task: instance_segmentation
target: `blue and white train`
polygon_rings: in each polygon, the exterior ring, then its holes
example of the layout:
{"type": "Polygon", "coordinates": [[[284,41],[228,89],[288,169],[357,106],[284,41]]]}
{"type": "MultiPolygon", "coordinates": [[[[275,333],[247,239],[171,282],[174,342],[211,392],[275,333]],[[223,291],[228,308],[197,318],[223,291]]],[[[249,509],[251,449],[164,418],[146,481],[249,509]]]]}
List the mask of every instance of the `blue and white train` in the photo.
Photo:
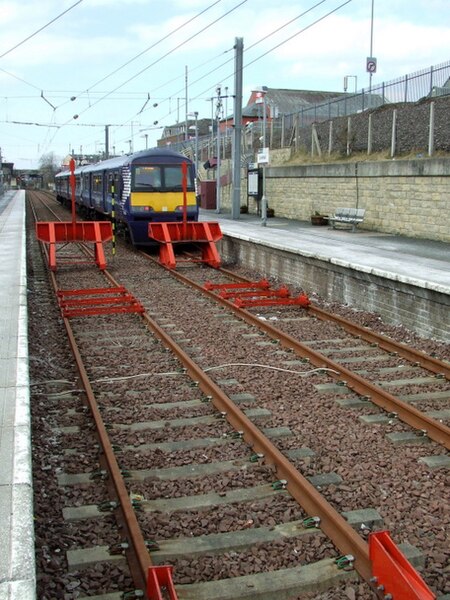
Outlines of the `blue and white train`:
{"type": "MultiPolygon", "coordinates": [[[[115,218],[117,231],[125,234],[134,245],[150,245],[151,241],[148,236],[148,222],[181,221],[183,216],[182,162],[187,163],[187,220],[197,222],[199,211],[199,198],[196,192],[195,167],[192,161],[183,155],[168,149],[155,148],[76,168],[75,173],[76,182],[75,199],[78,211],[93,220],[115,218]]],[[[66,203],[72,201],[68,170],[58,173],[55,177],[55,190],[58,201],[66,203]]]]}

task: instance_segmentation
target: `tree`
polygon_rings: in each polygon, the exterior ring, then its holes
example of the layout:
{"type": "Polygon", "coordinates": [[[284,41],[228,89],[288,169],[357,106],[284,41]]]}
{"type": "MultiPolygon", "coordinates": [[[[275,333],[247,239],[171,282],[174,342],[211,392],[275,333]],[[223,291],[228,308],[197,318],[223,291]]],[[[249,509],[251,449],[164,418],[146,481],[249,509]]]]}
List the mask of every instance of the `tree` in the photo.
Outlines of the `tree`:
{"type": "Polygon", "coordinates": [[[53,152],[49,152],[49,153],[42,155],[39,161],[39,171],[43,178],[43,184],[46,189],[49,183],[53,183],[55,174],[60,171],[60,161],[53,152]]]}

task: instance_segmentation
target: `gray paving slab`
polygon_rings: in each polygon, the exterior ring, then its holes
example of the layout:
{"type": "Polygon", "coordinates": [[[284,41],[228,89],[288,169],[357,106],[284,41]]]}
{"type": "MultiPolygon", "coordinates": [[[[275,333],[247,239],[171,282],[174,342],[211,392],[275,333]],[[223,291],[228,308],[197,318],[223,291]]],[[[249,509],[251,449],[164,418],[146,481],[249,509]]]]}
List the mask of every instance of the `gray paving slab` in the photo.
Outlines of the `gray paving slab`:
{"type": "Polygon", "coordinates": [[[409,284],[450,294],[450,244],[436,241],[410,238],[360,229],[356,233],[312,226],[309,222],[278,218],[268,219],[266,227],[261,226],[261,219],[255,215],[240,215],[240,219],[232,220],[230,213],[218,214],[200,210],[200,221],[218,221],[223,233],[247,241],[251,241],[282,250],[287,250],[301,255],[326,261],[334,264],[409,284]]]}
{"type": "Polygon", "coordinates": [[[34,545],[32,474],[31,465],[31,443],[28,364],[26,275],[25,228],[25,191],[6,192],[0,200],[0,295],[0,531],[1,549],[0,572],[0,600],[13,599],[33,600],[36,596],[34,545]]]}

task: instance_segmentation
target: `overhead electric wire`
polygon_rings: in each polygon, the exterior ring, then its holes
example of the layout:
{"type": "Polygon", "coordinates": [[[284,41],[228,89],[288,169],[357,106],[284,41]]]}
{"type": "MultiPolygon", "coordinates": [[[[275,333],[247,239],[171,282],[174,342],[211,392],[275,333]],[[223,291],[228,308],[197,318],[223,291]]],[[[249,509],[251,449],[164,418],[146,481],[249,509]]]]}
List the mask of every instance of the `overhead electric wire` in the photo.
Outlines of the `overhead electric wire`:
{"type": "Polygon", "coordinates": [[[215,24],[233,12],[249,0],[241,0],[238,4],[228,11],[186,39],[157,59],[135,74],[127,80],[116,87],[101,98],[97,100],[91,105],[79,113],[78,117],[97,104],[105,99],[110,95],[146,71],[160,62],[165,58],[196,37],[215,24]]]}
{"type": "Polygon", "coordinates": [[[22,45],[42,31],[48,27],[71,10],[84,1],[82,0],[78,0],[77,2],[61,13],[54,18],[36,31],[14,46],[2,54],[0,55],[0,59],[13,51],[22,45]]]}
{"type": "MultiPolygon", "coordinates": [[[[253,60],[243,67],[244,69],[268,54],[302,33],[331,15],[353,0],[348,0],[327,13],[284,40],[269,50],[253,60]]],[[[325,2],[329,0],[321,0],[299,15],[265,36],[247,48],[249,50],[279,31],[299,18],[325,2]]],[[[207,88],[190,100],[196,99],[208,92],[210,88],[207,88]]],[[[206,76],[228,63],[231,59],[226,61],[210,72],[205,75],[206,76]]],[[[165,119],[170,116],[173,111],[170,111],[159,120],[165,119]]],[[[222,81],[225,81],[234,75],[234,73],[229,75],[224,79],[222,77],[222,81]]],[[[204,76],[200,77],[195,83],[204,78],[204,76]]],[[[175,92],[176,96],[179,92],[175,92]]],[[[130,120],[134,118],[132,116],[130,120]]]]}
{"type": "MultiPolygon", "coordinates": [[[[341,4],[295,33],[243,66],[243,70],[248,67],[296,37],[330,16],[351,2],[353,0],[347,0],[341,4]]],[[[218,20],[212,23],[174,48],[141,71],[94,103],[96,104],[116,91],[121,87],[161,60],[198,35],[218,20]]],[[[244,52],[254,47],[310,11],[329,0],[321,0],[296,17],[265,36],[244,50],[244,52]]],[[[232,60],[230,59],[221,64],[221,65],[192,83],[196,83],[201,80],[206,76],[217,70],[232,60]]],[[[209,87],[190,100],[196,99],[205,94],[211,89],[209,87]]],[[[219,20],[240,6],[242,2],[218,19],[219,20]]],[[[221,80],[224,81],[230,79],[234,74],[232,73],[221,80]]],[[[158,120],[166,118],[172,114],[172,110],[158,120]]],[[[90,105],[84,112],[94,105],[90,105]]],[[[52,141],[58,132],[55,132],[55,136],[53,136],[52,141]]],[[[125,121],[123,126],[129,121],[125,121]]],[[[173,96],[180,92],[176,92],[173,96]]]]}
{"type": "Polygon", "coordinates": [[[300,34],[304,32],[331,15],[339,10],[351,2],[353,0],[346,0],[346,1],[324,15],[323,16],[307,26],[280,43],[261,55],[245,65],[244,64],[244,69],[253,64],[271,52],[277,49],[300,34]]]}
{"type": "Polygon", "coordinates": [[[89,92],[95,87],[122,69],[130,64],[138,58],[164,41],[205,13],[223,0],[216,0],[203,10],[198,13],[193,17],[189,19],[179,26],[160,39],[149,46],[117,68],[107,75],[85,90],[85,92],[89,92]]]}
{"type": "MultiPolygon", "coordinates": [[[[82,111],[77,114],[75,118],[77,118],[91,108],[114,93],[119,89],[162,60],[171,54],[182,46],[196,37],[210,27],[233,12],[243,4],[244,4],[249,0],[242,0],[241,2],[228,11],[185,40],[170,50],[165,54],[127,80],[91,104],[82,111]]],[[[74,118],[73,116],[60,126],[63,127],[71,122],[74,118]]],[[[50,145],[55,138],[58,132],[56,132],[49,142],[50,145]]]]}
{"type": "MultiPolygon", "coordinates": [[[[328,0],[321,0],[295,17],[291,19],[256,42],[248,47],[244,52],[249,50],[267,39],[273,35],[294,22],[328,0]]],[[[194,85],[209,75],[213,73],[233,60],[233,57],[231,57],[193,82],[190,82],[190,86],[194,85]]],[[[232,49],[228,49],[214,58],[207,61],[193,68],[188,71],[191,73],[201,67],[222,55],[230,51],[232,49]]],[[[153,91],[158,90],[168,84],[181,78],[179,76],[151,90],[153,91]]],[[[137,113],[124,122],[124,125],[129,122],[142,112],[146,112],[141,110],[139,113],[137,113]]],[[[184,87],[170,96],[171,98],[184,91],[184,87]]],[[[171,111],[162,118],[164,118],[172,113],[171,111]]],[[[167,97],[163,102],[168,101],[167,97]]],[[[197,95],[194,99],[198,98],[197,95]]]]}
{"type": "MultiPolygon", "coordinates": [[[[294,38],[303,33],[312,27],[330,16],[351,2],[353,0],[347,0],[324,15],[303,28],[294,34],[284,40],[278,44],[243,66],[243,70],[247,68],[268,54],[277,49],[294,38]]],[[[199,97],[208,92],[209,88],[207,88],[191,99],[195,99],[199,97]]],[[[222,79],[223,82],[233,77],[234,73],[233,73],[222,79]]]]}
{"type": "MultiPolygon", "coordinates": [[[[253,60],[243,66],[244,69],[256,62],[268,54],[294,38],[304,32],[350,3],[353,0],[348,0],[322,16],[270,49],[253,60]]],[[[289,21],[253,44],[246,49],[244,49],[244,53],[268,38],[310,11],[329,0],[320,0],[320,1],[293,19],[289,21]]],[[[229,59],[217,67],[217,68],[203,76],[190,84],[192,85],[203,79],[206,76],[225,65],[233,59],[229,59]]],[[[192,98],[191,100],[197,99],[207,93],[211,89],[208,87],[192,98]]],[[[234,73],[232,73],[220,80],[223,82],[233,77],[234,73]]],[[[163,116],[161,120],[171,115],[173,111],[171,111],[163,116]]]]}
{"type": "MultiPolygon", "coordinates": [[[[261,43],[276,33],[277,33],[286,27],[313,10],[328,0],[321,0],[309,8],[279,27],[249,46],[248,48],[244,48],[244,53],[254,47],[261,43]]],[[[233,60],[233,58],[230,58],[198,79],[190,83],[191,86],[197,83],[209,75],[213,73],[233,60]]],[[[203,94],[203,92],[194,98],[195,99],[203,94]]],[[[176,94],[180,92],[176,92],[176,94]]],[[[230,76],[226,77],[229,78],[230,76]]]]}

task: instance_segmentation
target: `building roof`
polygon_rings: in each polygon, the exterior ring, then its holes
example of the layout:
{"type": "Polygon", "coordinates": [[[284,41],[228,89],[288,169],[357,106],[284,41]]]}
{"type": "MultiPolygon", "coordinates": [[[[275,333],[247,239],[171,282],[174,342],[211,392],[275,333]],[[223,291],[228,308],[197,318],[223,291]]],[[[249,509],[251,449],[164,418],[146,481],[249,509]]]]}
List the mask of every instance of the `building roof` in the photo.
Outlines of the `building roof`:
{"type": "Polygon", "coordinates": [[[313,105],[324,103],[330,100],[345,96],[345,92],[334,92],[305,90],[285,89],[270,88],[263,86],[258,90],[253,91],[247,104],[243,111],[243,115],[248,117],[261,115],[261,101],[257,102],[258,95],[265,92],[266,98],[266,105],[273,108],[279,115],[284,114],[291,114],[297,112],[303,108],[308,108],[313,105]]]}

